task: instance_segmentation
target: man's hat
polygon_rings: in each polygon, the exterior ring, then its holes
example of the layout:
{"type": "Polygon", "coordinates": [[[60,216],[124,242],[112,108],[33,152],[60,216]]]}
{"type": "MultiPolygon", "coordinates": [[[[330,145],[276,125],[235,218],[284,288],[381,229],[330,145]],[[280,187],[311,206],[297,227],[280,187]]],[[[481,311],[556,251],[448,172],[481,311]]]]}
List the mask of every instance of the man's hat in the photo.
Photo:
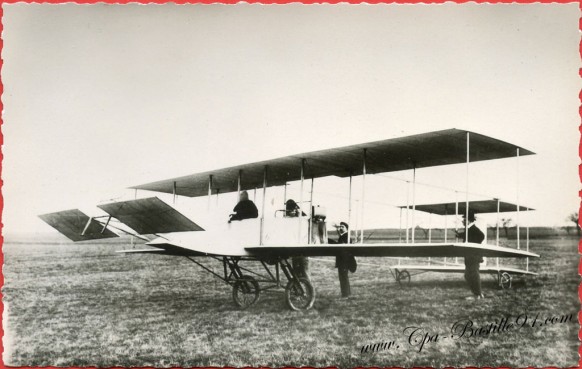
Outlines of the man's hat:
{"type": "MultiPolygon", "coordinates": [[[[468,219],[470,222],[474,222],[476,219],[475,212],[473,211],[469,211],[468,215],[468,219]]],[[[467,215],[463,214],[463,218],[466,218],[466,216],[467,215]]]]}
{"type": "Polygon", "coordinates": [[[297,203],[292,199],[288,199],[285,203],[286,207],[286,210],[290,211],[291,210],[295,210],[299,209],[299,207],[297,203]]]}
{"type": "Polygon", "coordinates": [[[349,229],[349,225],[345,222],[340,222],[340,226],[342,226],[342,225],[346,227],[346,229],[349,229]]]}

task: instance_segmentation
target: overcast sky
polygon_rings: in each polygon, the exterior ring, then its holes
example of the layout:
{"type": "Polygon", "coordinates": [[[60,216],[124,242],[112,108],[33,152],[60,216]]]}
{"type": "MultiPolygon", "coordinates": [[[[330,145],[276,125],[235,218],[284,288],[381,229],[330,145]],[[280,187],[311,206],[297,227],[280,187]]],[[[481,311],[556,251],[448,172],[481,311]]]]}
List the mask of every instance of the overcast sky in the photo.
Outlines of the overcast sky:
{"type": "MultiPolygon", "coordinates": [[[[520,160],[518,176],[515,158],[474,165],[471,171],[470,190],[516,202],[519,184],[519,201],[538,210],[521,220],[533,225],[557,225],[578,208],[579,68],[578,4],[567,4],[495,5],[296,5],[274,6],[252,5],[90,5],[4,4],[4,47],[2,54],[4,160],[3,164],[4,232],[45,232],[51,229],[35,216],[39,214],[78,207],[92,211],[94,204],[133,193],[125,187],[185,174],[308,151],[449,128],[466,129],[514,143],[538,153],[520,160]]],[[[465,185],[463,165],[418,171],[417,179],[421,182],[462,189],[465,185]]],[[[388,190],[392,182],[385,177],[372,179],[366,199],[406,205],[406,192],[388,190]]],[[[315,186],[332,197],[319,197],[332,212],[344,187],[323,181],[315,186]]],[[[418,201],[452,201],[452,194],[418,187],[418,201]]],[[[371,205],[366,224],[377,226],[382,210],[371,205]]],[[[343,207],[331,219],[345,219],[343,207]]],[[[228,198],[222,202],[226,212],[233,205],[228,198]]],[[[410,178],[410,173],[391,173],[402,178],[410,178]]],[[[279,200],[270,198],[276,208],[279,200]]]]}

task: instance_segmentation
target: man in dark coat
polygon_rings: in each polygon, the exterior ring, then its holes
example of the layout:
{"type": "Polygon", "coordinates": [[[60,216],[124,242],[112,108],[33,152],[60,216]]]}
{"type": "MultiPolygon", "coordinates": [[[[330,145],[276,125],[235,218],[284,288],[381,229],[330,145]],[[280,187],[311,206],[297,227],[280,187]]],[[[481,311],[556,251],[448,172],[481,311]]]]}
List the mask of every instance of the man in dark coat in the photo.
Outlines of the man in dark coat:
{"type": "MultiPolygon", "coordinates": [[[[356,272],[357,264],[354,256],[346,253],[342,253],[336,257],[336,266],[338,270],[338,274],[340,283],[340,288],[342,297],[349,297],[351,293],[350,285],[349,280],[349,276],[348,272],[356,272]]],[[[341,222],[338,228],[339,237],[337,243],[340,244],[348,244],[348,237],[349,227],[347,223],[341,222]]]]}
{"type": "Polygon", "coordinates": [[[234,220],[241,220],[253,218],[258,218],[258,210],[255,204],[250,200],[249,200],[247,191],[242,191],[240,196],[240,200],[233,210],[234,214],[230,215],[229,223],[234,220]]]}
{"type": "Polygon", "coordinates": [[[340,224],[338,228],[339,237],[337,243],[340,244],[348,244],[348,236],[349,226],[348,224],[344,222],[340,222],[340,224]]]}
{"type": "MultiPolygon", "coordinates": [[[[481,288],[480,272],[479,271],[480,263],[484,261],[481,255],[473,255],[464,257],[465,265],[465,271],[464,276],[470,289],[474,295],[467,299],[480,299],[484,298],[481,288]]],[[[483,233],[474,223],[476,219],[475,214],[470,212],[468,220],[470,224],[467,226],[468,232],[468,236],[466,237],[465,232],[458,232],[457,237],[463,242],[476,243],[481,244],[486,237],[483,233]]],[[[467,219],[463,216],[463,225],[466,225],[467,219]]]]}

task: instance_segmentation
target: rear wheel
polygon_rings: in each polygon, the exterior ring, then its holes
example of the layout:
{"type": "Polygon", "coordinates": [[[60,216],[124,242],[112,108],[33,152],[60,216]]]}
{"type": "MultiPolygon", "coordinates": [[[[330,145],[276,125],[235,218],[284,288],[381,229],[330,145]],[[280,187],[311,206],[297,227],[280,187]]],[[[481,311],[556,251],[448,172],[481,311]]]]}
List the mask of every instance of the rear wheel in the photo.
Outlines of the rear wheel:
{"type": "Polygon", "coordinates": [[[509,273],[505,272],[502,272],[499,278],[499,285],[502,289],[506,289],[511,288],[512,277],[509,273]]]}
{"type": "Polygon", "coordinates": [[[245,309],[256,303],[258,301],[260,293],[259,286],[258,282],[251,276],[243,276],[234,283],[233,289],[233,299],[235,304],[241,309],[245,309]]]}
{"type": "Polygon", "coordinates": [[[404,270],[399,272],[398,271],[397,278],[396,276],[397,281],[400,285],[407,284],[409,284],[411,279],[410,273],[406,270],[404,270]]]}
{"type": "Polygon", "coordinates": [[[285,291],[286,301],[288,306],[293,310],[306,310],[310,309],[313,305],[315,300],[315,292],[313,287],[310,281],[306,278],[301,278],[295,279],[289,281],[286,287],[285,291]]]}

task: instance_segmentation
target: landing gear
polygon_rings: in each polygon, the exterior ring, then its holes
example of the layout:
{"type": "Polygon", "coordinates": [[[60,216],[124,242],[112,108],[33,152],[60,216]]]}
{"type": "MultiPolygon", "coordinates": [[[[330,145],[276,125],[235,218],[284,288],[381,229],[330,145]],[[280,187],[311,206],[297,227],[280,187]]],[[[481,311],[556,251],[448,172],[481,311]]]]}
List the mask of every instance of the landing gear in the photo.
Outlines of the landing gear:
{"type": "Polygon", "coordinates": [[[260,291],[258,282],[251,276],[242,276],[233,284],[233,298],[234,302],[239,308],[244,309],[248,308],[254,304],[258,301],[260,295],[260,291]]]}
{"type": "Polygon", "coordinates": [[[236,306],[241,309],[246,309],[253,305],[258,301],[261,292],[282,287],[281,274],[285,276],[288,281],[285,290],[285,299],[288,306],[293,310],[308,310],[313,306],[315,299],[315,291],[308,276],[293,268],[288,258],[274,258],[266,260],[258,260],[262,265],[265,273],[260,274],[257,270],[246,268],[241,265],[241,261],[246,260],[258,261],[256,259],[237,257],[222,257],[224,273],[223,277],[191,258],[189,259],[233,287],[232,294],[233,300],[236,306]],[[274,274],[267,265],[275,265],[274,274]],[[248,275],[252,274],[259,278],[248,275]]]}
{"type": "Polygon", "coordinates": [[[285,296],[287,304],[292,310],[306,310],[310,309],[313,305],[315,300],[315,292],[313,287],[310,281],[306,278],[302,277],[303,278],[293,279],[289,281],[285,289],[285,296]]]}

